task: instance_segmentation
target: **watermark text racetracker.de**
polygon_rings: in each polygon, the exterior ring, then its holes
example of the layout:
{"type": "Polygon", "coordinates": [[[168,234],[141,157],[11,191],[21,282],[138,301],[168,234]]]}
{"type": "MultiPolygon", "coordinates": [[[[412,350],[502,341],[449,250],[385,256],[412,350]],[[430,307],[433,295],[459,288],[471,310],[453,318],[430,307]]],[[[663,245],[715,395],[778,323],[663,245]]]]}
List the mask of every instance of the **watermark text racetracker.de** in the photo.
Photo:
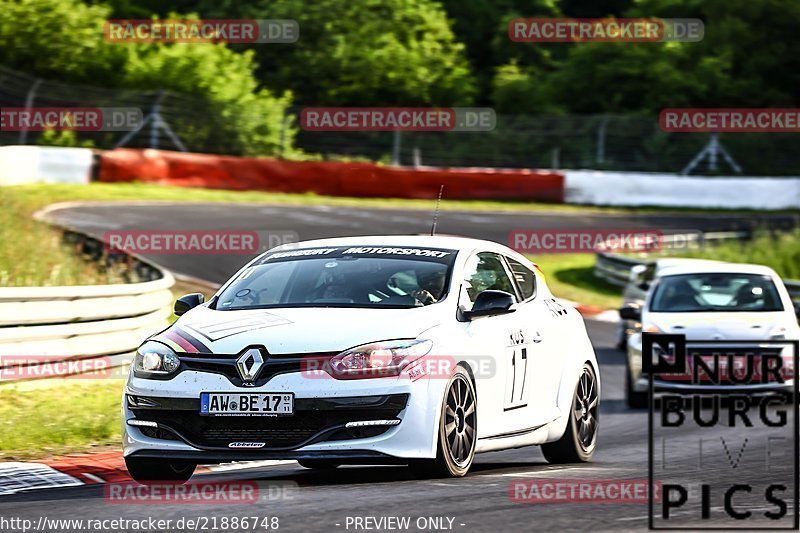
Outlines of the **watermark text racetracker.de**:
{"type": "Polygon", "coordinates": [[[114,19],[106,22],[104,26],[104,38],[111,43],[223,43],[281,44],[298,42],[300,30],[297,21],[289,19],[178,19],[160,20],[138,19],[114,19]]]}
{"type": "Polygon", "coordinates": [[[358,379],[395,376],[414,382],[421,379],[440,379],[449,380],[459,365],[469,365],[474,378],[478,380],[492,378],[497,372],[497,359],[488,355],[461,355],[457,356],[428,354],[412,360],[400,359],[389,353],[375,353],[369,356],[368,364],[356,369],[349,367],[334,357],[322,356],[311,356],[303,358],[301,365],[301,375],[307,379],[358,379]]]}
{"type": "Polygon", "coordinates": [[[667,132],[705,132],[744,133],[800,133],[800,108],[775,109],[757,108],[687,108],[683,109],[669,108],[661,111],[659,121],[661,130],[667,132]]]}
{"type": "Polygon", "coordinates": [[[222,532],[239,531],[266,531],[279,530],[281,525],[279,517],[273,515],[253,513],[245,516],[221,516],[217,514],[211,514],[204,516],[183,516],[179,518],[156,518],[152,516],[136,518],[123,517],[105,518],[53,518],[43,515],[39,516],[37,520],[27,518],[0,516],[0,531],[11,533],[78,531],[97,532],[146,532],[161,533],[169,531],[218,531],[222,532]]]}
{"type": "MultiPolygon", "coordinates": [[[[580,479],[535,478],[514,480],[509,483],[508,492],[509,499],[515,503],[541,504],[576,503],[596,504],[601,503],[624,504],[646,504],[649,500],[648,487],[649,483],[647,479],[606,479],[600,480],[580,479]]],[[[655,500],[660,500],[660,485],[655,484],[654,495],[655,500]]]]}
{"type": "Polygon", "coordinates": [[[43,107],[25,108],[3,107],[0,111],[0,128],[4,131],[83,131],[87,132],[102,131],[130,131],[141,127],[143,120],[143,112],[140,108],[120,107],[89,108],[67,107],[43,107]]]}
{"type": "Polygon", "coordinates": [[[110,253],[155,254],[167,255],[172,254],[240,254],[253,255],[277,246],[299,242],[299,237],[296,232],[288,230],[269,231],[263,230],[128,230],[126,231],[109,231],[104,233],[103,240],[110,253]]]}
{"type": "Polygon", "coordinates": [[[649,228],[610,229],[560,228],[558,229],[516,229],[509,232],[508,246],[521,253],[540,254],[589,253],[606,252],[654,252],[664,250],[687,249],[697,247],[702,238],[702,233],[694,230],[680,230],[680,233],[666,233],[662,230],[649,228]]]}
{"type": "Polygon", "coordinates": [[[508,38],[515,42],[579,43],[583,42],[663,42],[667,41],[698,42],[704,38],[704,22],[699,19],[623,18],[523,18],[511,20],[508,25],[508,38]]]}
{"type": "Polygon", "coordinates": [[[28,380],[44,378],[106,379],[112,377],[114,366],[111,358],[106,356],[78,359],[68,356],[44,355],[0,355],[0,381],[28,380]]]}
{"type": "Polygon", "coordinates": [[[494,130],[496,123],[496,114],[492,108],[428,108],[394,107],[351,108],[339,107],[312,107],[302,109],[300,116],[300,126],[307,131],[412,131],[473,132],[494,130]]]}
{"type": "Polygon", "coordinates": [[[186,505],[247,505],[294,500],[300,487],[294,481],[279,481],[263,482],[230,480],[232,481],[195,481],[185,484],[167,481],[155,482],[144,485],[132,481],[104,484],[103,489],[103,497],[106,503],[116,505],[152,505],[163,504],[186,505]]]}

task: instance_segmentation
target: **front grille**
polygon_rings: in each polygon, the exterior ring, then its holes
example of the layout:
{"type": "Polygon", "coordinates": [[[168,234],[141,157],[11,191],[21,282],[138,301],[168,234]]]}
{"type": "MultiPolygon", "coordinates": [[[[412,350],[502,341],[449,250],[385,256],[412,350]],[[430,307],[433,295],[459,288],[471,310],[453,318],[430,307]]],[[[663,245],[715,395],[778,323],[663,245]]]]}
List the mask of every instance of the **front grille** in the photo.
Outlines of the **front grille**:
{"type": "Polygon", "coordinates": [[[159,428],[150,427],[144,426],[139,426],[138,429],[146,436],[150,438],[166,440],[180,440],[177,436],[170,431],[159,428]]]}
{"type": "MultiPolygon", "coordinates": [[[[255,380],[246,386],[259,387],[265,384],[275,376],[286,373],[296,372],[323,367],[330,358],[340,352],[297,354],[290,354],[274,355],[261,348],[264,359],[264,364],[255,380]]],[[[181,370],[192,370],[220,374],[225,376],[233,385],[241,387],[245,385],[236,368],[236,360],[241,354],[180,354],[181,370]]]]}
{"type": "MultiPolygon", "coordinates": [[[[706,385],[743,386],[751,384],[761,384],[762,357],[780,358],[782,351],[782,347],[743,346],[687,346],[687,352],[686,373],[661,374],[656,378],[664,382],[680,384],[695,384],[693,380],[694,368],[694,359],[699,357],[707,361],[707,365],[713,372],[716,367],[713,362],[715,354],[719,355],[720,365],[719,374],[713,381],[703,366],[698,366],[697,374],[699,378],[698,386],[706,385]],[[734,367],[732,376],[728,367],[729,354],[734,354],[734,367]],[[747,354],[753,354],[752,363],[752,374],[748,377],[748,367],[749,363],[747,354]]],[[[768,375],[768,383],[777,383],[773,375],[768,375]]],[[[784,380],[792,379],[787,373],[783,371],[782,375],[784,380]]]]}
{"type": "Polygon", "coordinates": [[[157,422],[161,429],[168,429],[193,446],[210,449],[228,449],[228,444],[238,441],[255,442],[265,442],[266,446],[261,449],[291,449],[315,442],[330,440],[343,440],[375,435],[391,428],[387,427],[370,428],[367,432],[363,428],[344,431],[343,427],[347,422],[380,419],[395,419],[406,406],[408,394],[398,394],[385,396],[329,399],[298,399],[295,403],[295,414],[291,416],[272,417],[254,416],[250,417],[232,416],[203,416],[199,414],[199,401],[193,410],[171,409],[169,399],[155,398],[163,408],[155,409],[132,409],[136,418],[157,422]]]}

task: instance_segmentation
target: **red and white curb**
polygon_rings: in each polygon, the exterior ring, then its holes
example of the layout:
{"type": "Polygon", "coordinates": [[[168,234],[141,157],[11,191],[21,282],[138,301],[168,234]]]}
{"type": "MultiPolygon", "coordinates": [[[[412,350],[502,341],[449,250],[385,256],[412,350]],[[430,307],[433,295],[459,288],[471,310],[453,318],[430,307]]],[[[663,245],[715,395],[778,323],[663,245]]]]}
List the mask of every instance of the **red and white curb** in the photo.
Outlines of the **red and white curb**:
{"type": "Polygon", "coordinates": [[[568,300],[560,299],[562,301],[570,303],[583,317],[597,321],[609,323],[618,323],[620,319],[618,310],[614,309],[608,309],[600,307],[581,304],[576,302],[572,302],[568,300]]]}
{"type": "Polygon", "coordinates": [[[82,481],[59,471],[45,464],[39,463],[8,462],[0,464],[0,496],[29,490],[84,485],[82,481]]]}
{"type": "MultiPolygon", "coordinates": [[[[132,480],[127,472],[121,452],[100,452],[89,454],[71,455],[46,459],[36,463],[18,462],[0,462],[0,496],[39,489],[58,488],[89,485],[127,482],[132,480]]],[[[196,474],[223,473],[262,467],[296,464],[296,461],[286,460],[264,460],[262,461],[247,461],[197,467],[196,474]]]]}

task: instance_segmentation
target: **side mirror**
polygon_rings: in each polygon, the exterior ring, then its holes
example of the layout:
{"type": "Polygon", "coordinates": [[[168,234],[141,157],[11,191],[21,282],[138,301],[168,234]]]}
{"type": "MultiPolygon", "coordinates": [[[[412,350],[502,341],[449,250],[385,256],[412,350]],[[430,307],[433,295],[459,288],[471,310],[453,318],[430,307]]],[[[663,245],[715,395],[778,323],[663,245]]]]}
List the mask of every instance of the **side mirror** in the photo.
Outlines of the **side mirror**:
{"type": "Polygon", "coordinates": [[[638,264],[640,265],[635,265],[631,267],[629,274],[629,282],[636,282],[641,275],[646,271],[647,267],[646,265],[638,264]]]}
{"type": "Polygon", "coordinates": [[[201,293],[192,293],[183,296],[177,300],[174,305],[174,315],[180,316],[192,309],[204,303],[205,299],[204,295],[201,293]]]}
{"type": "Polygon", "coordinates": [[[478,295],[471,311],[463,311],[464,316],[469,320],[477,317],[504,314],[516,311],[511,308],[515,302],[514,296],[504,291],[494,290],[485,290],[478,295]]]}
{"type": "Polygon", "coordinates": [[[620,317],[624,320],[641,321],[641,309],[636,306],[625,306],[620,309],[619,312],[620,317]]]}

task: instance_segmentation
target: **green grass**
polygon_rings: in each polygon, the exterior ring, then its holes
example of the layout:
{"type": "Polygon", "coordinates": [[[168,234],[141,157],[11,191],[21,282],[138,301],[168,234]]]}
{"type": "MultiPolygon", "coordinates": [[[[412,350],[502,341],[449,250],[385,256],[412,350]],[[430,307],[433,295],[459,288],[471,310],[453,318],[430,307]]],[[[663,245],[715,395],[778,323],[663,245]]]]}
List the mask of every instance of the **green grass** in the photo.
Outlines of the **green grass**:
{"type": "Polygon", "coordinates": [[[119,444],[121,436],[120,404],[124,381],[120,379],[72,379],[68,380],[47,380],[18,384],[5,384],[0,387],[0,460],[27,460],[74,452],[86,452],[92,448],[119,444]]]}
{"type": "Polygon", "coordinates": [[[740,263],[753,263],[772,267],[783,279],[800,279],[800,229],[795,229],[794,231],[773,236],[766,232],[760,232],[750,241],[728,241],[696,250],[692,250],[679,254],[683,257],[701,258],[740,263]]]}
{"type": "Polygon", "coordinates": [[[593,273],[595,254],[552,254],[546,255],[529,256],[529,258],[539,266],[545,274],[547,285],[556,296],[584,304],[606,308],[619,308],[622,302],[621,289],[597,277],[593,273]]]}
{"type": "MultiPolygon", "coordinates": [[[[93,183],[89,185],[44,184],[3,187],[3,195],[10,194],[33,210],[58,202],[69,201],[150,201],[260,203],[291,205],[320,205],[350,207],[414,209],[432,210],[436,199],[360,198],[320,196],[313,194],[294,194],[252,191],[235,191],[167,186],[141,183],[93,183]]],[[[638,208],[601,207],[519,201],[469,200],[447,200],[447,190],[441,206],[442,210],[465,210],[488,211],[589,213],[625,214],[713,212],[718,213],[747,213],[751,210],[724,210],[646,207],[638,208]]],[[[797,213],[800,209],[788,212],[797,213]]]]}
{"type": "Polygon", "coordinates": [[[0,287],[17,286],[43,286],[118,283],[122,281],[121,274],[112,270],[101,271],[96,263],[82,259],[74,247],[63,243],[62,233],[45,224],[32,219],[32,202],[22,197],[12,188],[1,187],[0,192],[0,287]]]}

